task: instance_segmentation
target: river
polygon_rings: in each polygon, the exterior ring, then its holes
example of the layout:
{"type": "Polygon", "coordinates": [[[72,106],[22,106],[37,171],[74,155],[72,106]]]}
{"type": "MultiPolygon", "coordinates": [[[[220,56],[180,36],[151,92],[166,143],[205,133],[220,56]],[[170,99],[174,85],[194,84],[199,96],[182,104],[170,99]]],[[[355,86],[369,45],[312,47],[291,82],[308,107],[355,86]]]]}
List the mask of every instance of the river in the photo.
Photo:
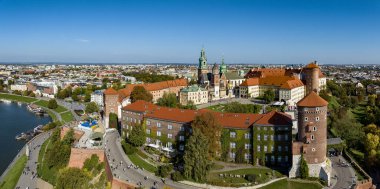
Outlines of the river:
{"type": "Polygon", "coordinates": [[[21,105],[21,106],[16,103],[12,103],[8,104],[0,102],[0,143],[1,147],[0,158],[0,175],[2,174],[21,148],[23,147],[26,142],[24,141],[19,141],[15,140],[15,136],[21,133],[32,129],[38,125],[45,124],[51,121],[51,118],[46,116],[46,117],[37,116],[33,113],[28,111],[25,104],[21,105]]]}

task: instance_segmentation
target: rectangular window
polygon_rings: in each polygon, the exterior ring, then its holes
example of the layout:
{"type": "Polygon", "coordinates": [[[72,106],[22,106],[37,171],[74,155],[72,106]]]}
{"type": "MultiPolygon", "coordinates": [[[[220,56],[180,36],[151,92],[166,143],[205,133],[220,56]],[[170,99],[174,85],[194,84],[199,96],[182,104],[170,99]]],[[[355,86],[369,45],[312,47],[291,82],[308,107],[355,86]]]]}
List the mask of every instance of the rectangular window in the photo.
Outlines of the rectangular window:
{"type": "Polygon", "coordinates": [[[278,152],[281,152],[282,150],[282,146],[278,146],[278,152]]]}
{"type": "Polygon", "coordinates": [[[261,150],[261,146],[257,146],[257,151],[260,152],[261,150]]]}
{"type": "Polygon", "coordinates": [[[273,154],[271,157],[271,162],[274,162],[275,160],[275,156],[273,154]]]}
{"type": "Polygon", "coordinates": [[[268,135],[264,135],[264,141],[267,141],[268,139],[268,135]]]}
{"type": "Polygon", "coordinates": [[[180,145],[179,148],[182,152],[184,149],[184,145],[180,145]]]}
{"type": "Polygon", "coordinates": [[[282,161],[282,156],[278,156],[278,161],[277,162],[281,163],[282,161]]]}
{"type": "Polygon", "coordinates": [[[264,152],[267,152],[267,146],[265,144],[264,148],[264,152]]]}
{"type": "Polygon", "coordinates": [[[186,138],[182,135],[180,135],[179,138],[180,141],[184,141],[185,139],[186,138]]]}
{"type": "Polygon", "coordinates": [[[236,136],[236,132],[230,132],[230,138],[235,138],[236,136]]]}
{"type": "Polygon", "coordinates": [[[146,129],[146,133],[149,134],[150,134],[150,129],[146,129]]]}
{"type": "Polygon", "coordinates": [[[259,133],[257,136],[257,140],[261,141],[259,140],[261,140],[261,135],[259,133]]]}
{"type": "Polygon", "coordinates": [[[288,152],[288,146],[285,146],[285,151],[288,152]]]}
{"type": "Polygon", "coordinates": [[[249,133],[245,133],[245,139],[250,139],[251,138],[251,134],[249,133]]]}
{"type": "Polygon", "coordinates": [[[159,129],[161,127],[161,123],[157,122],[157,124],[156,124],[159,129]]]}
{"type": "Polygon", "coordinates": [[[236,145],[236,143],[234,142],[230,142],[230,147],[231,149],[235,149],[236,145]]]}
{"type": "Polygon", "coordinates": [[[182,125],[180,128],[180,131],[184,131],[185,129],[184,125],[183,127],[182,125]]]}
{"type": "Polygon", "coordinates": [[[172,138],[172,134],[169,133],[167,137],[170,139],[172,138]]]}
{"type": "Polygon", "coordinates": [[[157,136],[160,137],[161,135],[161,131],[157,131],[157,136]]]}
{"type": "Polygon", "coordinates": [[[285,156],[285,162],[288,162],[288,156],[285,156]]]}
{"type": "Polygon", "coordinates": [[[274,135],[270,135],[271,140],[273,141],[274,139],[274,135]]]}
{"type": "Polygon", "coordinates": [[[245,149],[251,149],[251,144],[247,143],[245,145],[245,149]]]}
{"type": "Polygon", "coordinates": [[[235,159],[235,155],[236,156],[234,152],[230,152],[230,157],[231,159],[235,159]]]}
{"type": "Polygon", "coordinates": [[[288,135],[285,134],[284,136],[284,140],[287,141],[288,141],[288,135]]]}
{"type": "Polygon", "coordinates": [[[168,130],[172,130],[172,125],[168,125],[168,130]]]}

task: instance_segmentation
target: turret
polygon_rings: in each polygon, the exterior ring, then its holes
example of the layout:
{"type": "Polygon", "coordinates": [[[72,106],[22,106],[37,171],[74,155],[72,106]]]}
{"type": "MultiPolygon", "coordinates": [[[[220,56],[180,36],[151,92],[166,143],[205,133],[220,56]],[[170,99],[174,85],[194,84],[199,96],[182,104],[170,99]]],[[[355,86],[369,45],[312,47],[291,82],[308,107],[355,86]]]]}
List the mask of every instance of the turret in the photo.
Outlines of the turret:
{"type": "Polygon", "coordinates": [[[310,93],[312,91],[316,92],[318,95],[319,91],[319,75],[320,69],[316,61],[314,61],[306,66],[303,71],[304,73],[306,84],[306,94],[310,93]]]}

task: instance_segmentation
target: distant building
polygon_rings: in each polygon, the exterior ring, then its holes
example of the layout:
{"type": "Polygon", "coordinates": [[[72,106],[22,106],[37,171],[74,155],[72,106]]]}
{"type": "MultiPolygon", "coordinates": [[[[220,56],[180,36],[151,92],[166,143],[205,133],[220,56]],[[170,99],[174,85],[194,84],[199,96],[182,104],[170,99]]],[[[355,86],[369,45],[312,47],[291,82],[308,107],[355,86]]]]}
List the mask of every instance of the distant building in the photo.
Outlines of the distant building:
{"type": "Polygon", "coordinates": [[[105,90],[98,90],[94,91],[91,95],[91,100],[89,101],[94,102],[98,105],[98,106],[102,108],[104,103],[103,95],[103,91],[105,90]]]}
{"type": "Polygon", "coordinates": [[[13,91],[17,91],[15,90],[20,91],[26,91],[27,89],[27,85],[25,84],[14,84],[10,86],[10,89],[13,91]]]}
{"type": "Polygon", "coordinates": [[[190,101],[194,103],[193,104],[197,105],[200,104],[208,103],[208,92],[207,90],[196,85],[194,85],[181,89],[179,97],[180,101],[180,104],[185,105],[187,105],[190,101]]]}

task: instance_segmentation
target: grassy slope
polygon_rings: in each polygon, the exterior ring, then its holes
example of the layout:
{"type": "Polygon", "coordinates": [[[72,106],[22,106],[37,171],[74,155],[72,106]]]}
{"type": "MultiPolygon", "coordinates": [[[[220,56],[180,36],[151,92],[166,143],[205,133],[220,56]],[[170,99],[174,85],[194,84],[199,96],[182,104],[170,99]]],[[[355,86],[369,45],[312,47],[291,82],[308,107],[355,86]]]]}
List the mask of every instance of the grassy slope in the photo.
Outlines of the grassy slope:
{"type": "Polygon", "coordinates": [[[62,112],[61,117],[64,122],[69,122],[74,120],[74,118],[71,112],[71,111],[67,112],[63,113],[62,112]]]}
{"type": "Polygon", "coordinates": [[[4,181],[1,183],[0,188],[3,189],[11,189],[15,188],[25,166],[27,161],[27,159],[26,155],[22,155],[17,161],[4,178],[4,181]]]}
{"type": "Polygon", "coordinates": [[[156,172],[157,168],[150,164],[144,161],[140,156],[135,153],[136,154],[128,155],[128,156],[130,160],[131,160],[133,164],[138,165],[140,167],[141,167],[146,170],[153,173],[156,172]]]}
{"type": "Polygon", "coordinates": [[[56,176],[58,175],[58,170],[54,167],[51,169],[50,169],[44,164],[42,160],[43,158],[46,154],[46,149],[52,148],[51,147],[50,138],[46,140],[41,147],[39,154],[38,162],[39,164],[37,171],[39,177],[44,180],[54,185],[56,180],[56,176]]]}
{"type": "MultiPolygon", "coordinates": [[[[267,174],[271,174],[272,173],[272,169],[264,168],[249,168],[247,169],[242,169],[230,171],[209,173],[208,177],[208,181],[211,182],[223,182],[223,180],[228,183],[250,183],[244,178],[240,178],[230,177],[222,178],[218,175],[220,174],[224,174],[241,175],[253,174],[257,175],[257,183],[263,183],[269,181],[269,178],[267,174]],[[259,175],[261,175],[261,177],[258,176],[259,175]]],[[[275,175],[278,177],[282,176],[279,172],[275,171],[275,175]]]]}
{"type": "Polygon", "coordinates": [[[0,94],[0,99],[4,99],[18,101],[28,103],[32,102],[37,100],[37,99],[29,97],[20,96],[8,94],[0,94]]]}

